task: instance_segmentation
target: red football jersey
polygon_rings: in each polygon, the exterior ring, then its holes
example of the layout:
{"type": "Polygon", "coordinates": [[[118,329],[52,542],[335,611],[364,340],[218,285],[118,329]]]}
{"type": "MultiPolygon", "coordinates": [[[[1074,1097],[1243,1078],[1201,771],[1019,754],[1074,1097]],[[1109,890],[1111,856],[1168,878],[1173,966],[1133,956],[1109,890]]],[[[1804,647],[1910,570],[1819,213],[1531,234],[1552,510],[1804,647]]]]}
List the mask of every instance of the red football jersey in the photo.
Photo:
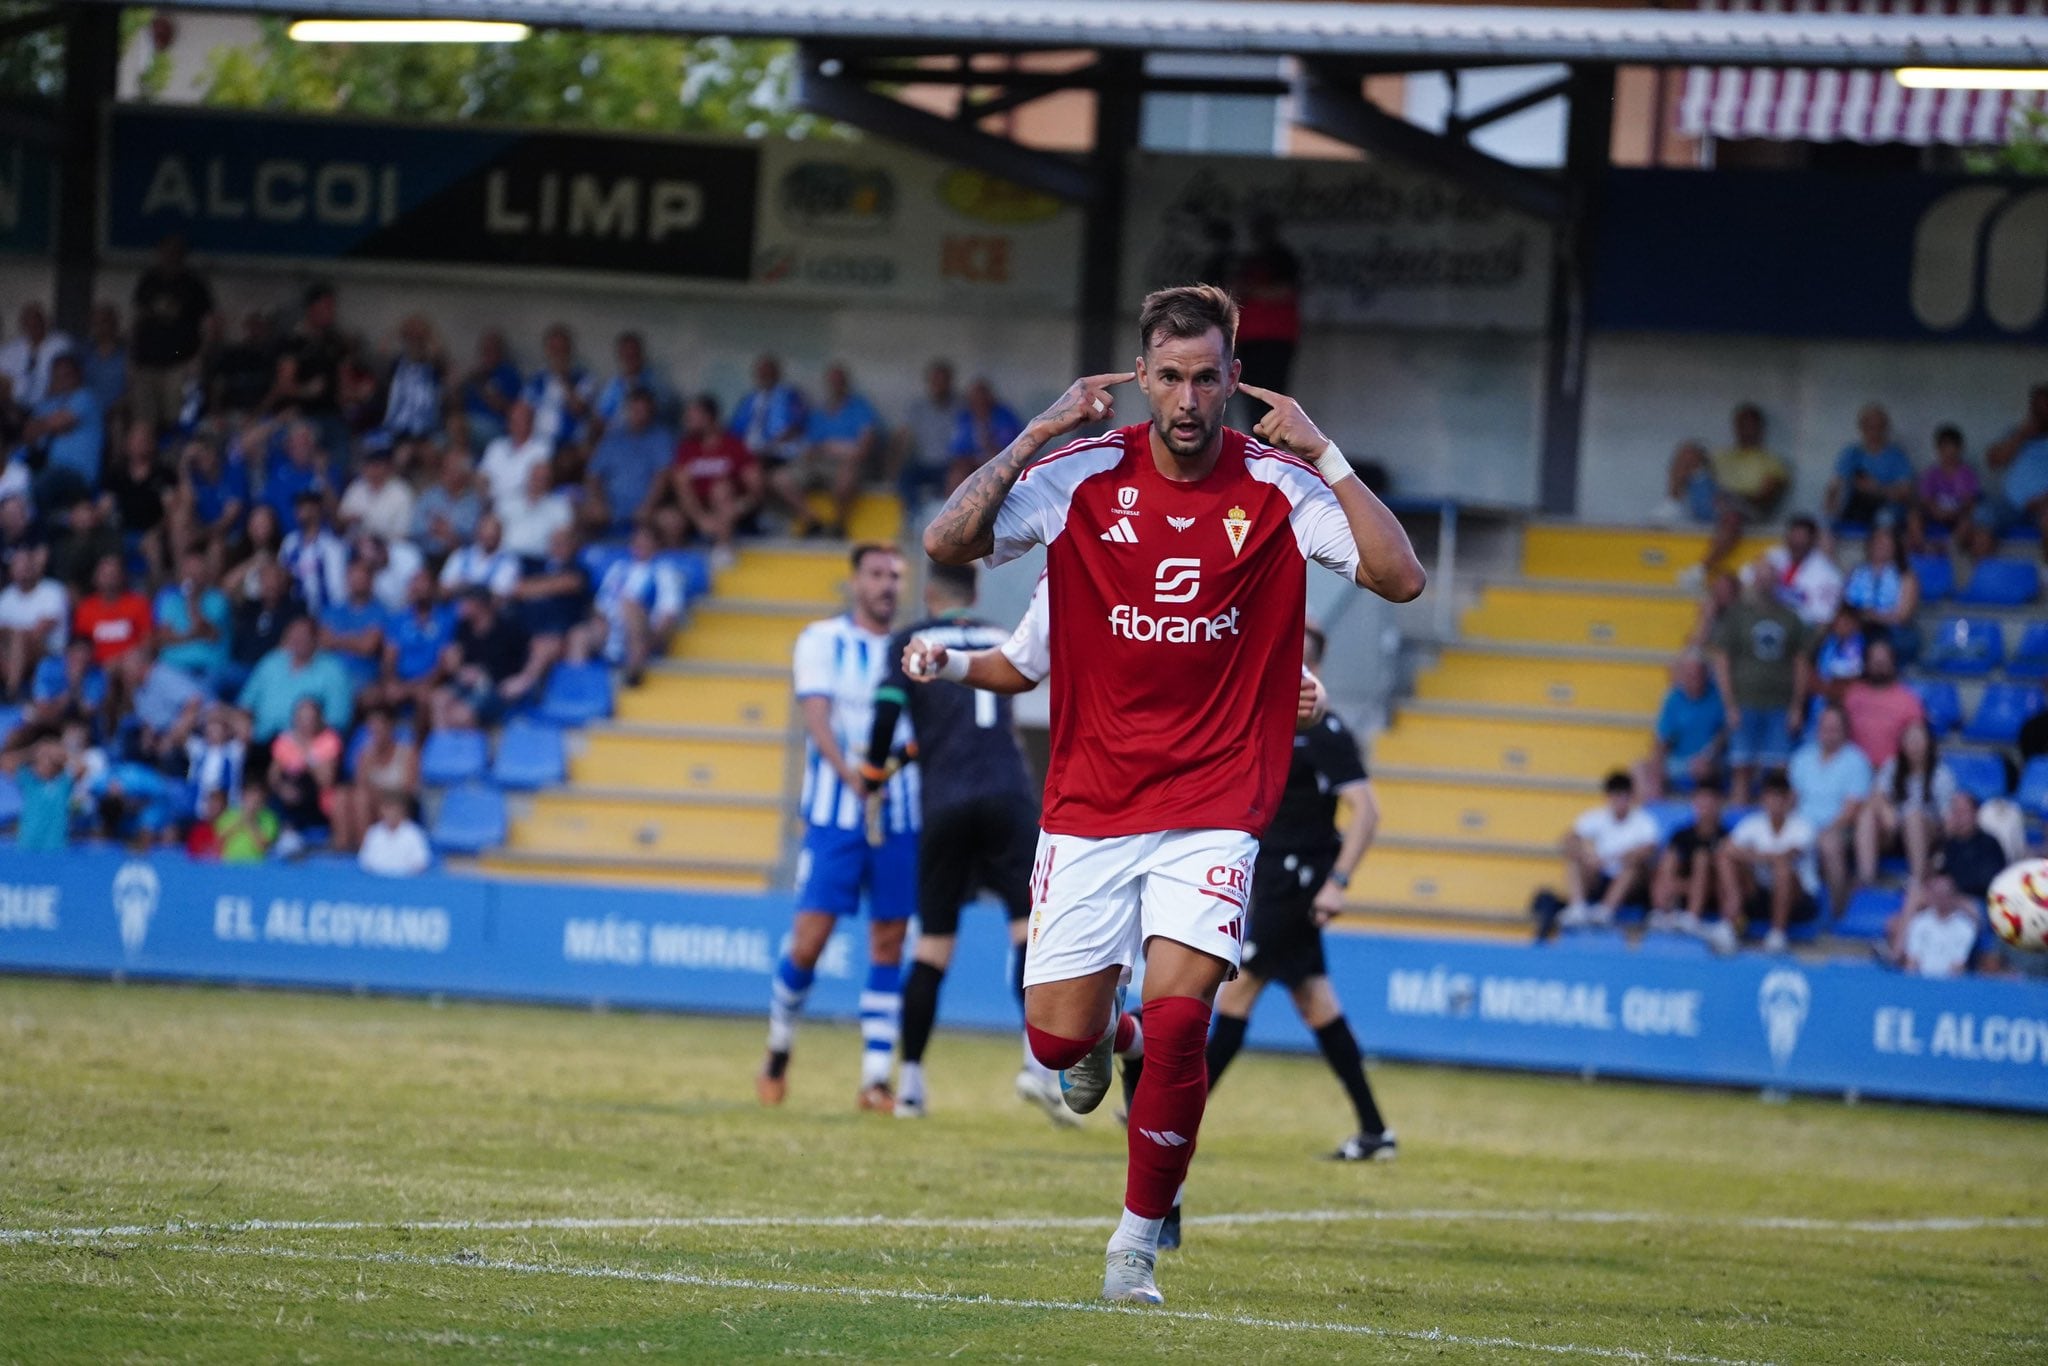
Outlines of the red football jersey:
{"type": "Polygon", "coordinates": [[[1217,465],[1205,478],[1187,483],[1168,479],[1153,464],[1147,423],[1069,445],[1027,469],[998,511],[991,567],[1045,544],[1053,659],[1050,757],[1041,824],[1047,832],[1095,838],[1180,829],[1232,829],[1260,835],[1274,814],[1290,765],[1302,654],[1307,560],[1354,579],[1358,554],[1343,510],[1313,465],[1226,428],[1217,465]]]}

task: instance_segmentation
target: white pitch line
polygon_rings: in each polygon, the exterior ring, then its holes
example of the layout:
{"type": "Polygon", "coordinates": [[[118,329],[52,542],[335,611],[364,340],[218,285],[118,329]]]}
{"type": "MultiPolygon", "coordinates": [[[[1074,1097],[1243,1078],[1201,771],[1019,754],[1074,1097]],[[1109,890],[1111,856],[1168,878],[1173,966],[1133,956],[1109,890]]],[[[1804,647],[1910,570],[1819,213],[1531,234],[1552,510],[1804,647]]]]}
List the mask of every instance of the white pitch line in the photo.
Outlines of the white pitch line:
{"type": "Polygon", "coordinates": [[[1769,1366],[1761,1362],[1687,1353],[1524,1341],[1507,1337],[1457,1334],[1438,1330],[1403,1330],[1356,1323],[1287,1319],[1085,1301],[1040,1300],[880,1287],[838,1286],[568,1263],[540,1263],[486,1258],[474,1255],[428,1256],[398,1252],[343,1254],[284,1248],[232,1248],[209,1244],[167,1244],[160,1249],[167,1252],[356,1265],[390,1265],[431,1269],[471,1270],[749,1292],[1043,1312],[1130,1315],[1207,1324],[1304,1333],[1320,1333],[1618,1361],[1672,1363],[1676,1366],[1769,1366]]]}
{"type": "MultiPolygon", "coordinates": [[[[362,1232],[376,1230],[415,1232],[487,1232],[736,1229],[879,1229],[969,1232],[1100,1230],[1110,1222],[1101,1217],[1030,1217],[950,1218],[911,1216],[711,1216],[549,1217],[514,1219],[378,1220],[246,1220],[211,1223],[172,1221],[161,1224],[96,1225],[38,1228],[0,1228],[0,1244],[36,1244],[109,1237],[134,1239],[199,1234],[362,1232]]],[[[1652,1211],[1601,1211],[1486,1209],[1361,1209],[1348,1210],[1256,1211],[1189,1216],[1189,1226],[1220,1227],[1367,1222],[1412,1223],[1498,1223],[1720,1227],[1740,1230],[1890,1234],[2045,1229],[2048,1216],[1963,1216],[1916,1219],[1834,1219],[1787,1216],[1698,1216],[1652,1211]]]]}

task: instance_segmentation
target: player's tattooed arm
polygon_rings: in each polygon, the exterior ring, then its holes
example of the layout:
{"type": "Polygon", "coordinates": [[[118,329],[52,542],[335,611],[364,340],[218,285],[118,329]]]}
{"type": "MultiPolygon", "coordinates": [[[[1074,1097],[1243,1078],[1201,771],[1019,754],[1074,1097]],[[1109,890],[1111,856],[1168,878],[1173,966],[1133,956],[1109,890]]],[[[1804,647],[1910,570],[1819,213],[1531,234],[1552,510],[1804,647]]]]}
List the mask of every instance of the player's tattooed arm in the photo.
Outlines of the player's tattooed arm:
{"type": "Polygon", "coordinates": [[[1136,377],[1132,372],[1085,377],[1074,382],[1057,401],[1031,421],[1008,447],[969,476],[954,492],[924,532],[925,552],[938,563],[966,565],[989,554],[994,549],[994,528],[998,510],[1013,486],[1041,449],[1067,434],[1095,422],[1114,422],[1115,412],[1109,390],[1136,377]]]}

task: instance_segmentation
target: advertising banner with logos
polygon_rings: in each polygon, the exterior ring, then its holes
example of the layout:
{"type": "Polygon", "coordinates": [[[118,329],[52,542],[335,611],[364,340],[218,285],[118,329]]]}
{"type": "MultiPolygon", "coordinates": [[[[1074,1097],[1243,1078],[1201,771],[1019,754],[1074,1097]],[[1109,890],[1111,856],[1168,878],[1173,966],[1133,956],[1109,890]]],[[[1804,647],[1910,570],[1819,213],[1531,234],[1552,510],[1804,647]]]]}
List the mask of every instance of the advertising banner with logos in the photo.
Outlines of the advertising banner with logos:
{"type": "MultiPolygon", "coordinates": [[[[789,897],[666,893],[488,881],[433,874],[404,880],[380,879],[337,866],[196,864],[181,856],[27,855],[11,851],[0,867],[0,970],[258,983],[737,1013],[761,1012],[792,909],[789,897]]],[[[1860,964],[1815,965],[1761,954],[1722,959],[1600,948],[1502,946],[1333,933],[1328,939],[1330,971],[1367,1052],[1385,1057],[2048,1111],[2048,982],[1998,980],[1921,981],[1860,964]]],[[[1017,1026],[1002,918],[993,910],[965,915],[941,1019],[947,1025],[1009,1030],[1017,1026]]],[[[808,1008],[814,1016],[845,1019],[857,1015],[865,937],[856,927],[830,943],[808,1008]]],[[[1268,993],[1249,1034],[1254,1046],[1307,1050],[1313,1044],[1279,992],[1268,993]]]]}
{"type": "Polygon", "coordinates": [[[1611,172],[1605,189],[1592,303],[1592,321],[1601,328],[1871,339],[1957,339],[2038,343],[2048,339],[2048,188],[2033,182],[1960,177],[1799,172],[1715,172],[1628,170],[1611,172]]]}
{"type": "Polygon", "coordinates": [[[1442,179],[1392,164],[1354,161],[1145,155],[1133,163],[1123,276],[1130,306],[1154,287],[1231,276],[1230,258],[1256,248],[1255,227],[1268,219],[1279,244],[1294,254],[1299,268],[1302,320],[1310,326],[1392,326],[1536,330],[1544,323],[1553,239],[1549,227],[1442,179]]]}
{"type": "Polygon", "coordinates": [[[710,280],[745,280],[751,267],[760,151],[755,145],[450,126],[424,127],[351,120],[121,107],[111,115],[106,225],[111,250],[144,252],[168,234],[183,233],[198,254],[232,258],[335,258],[604,271],[710,280]]]}

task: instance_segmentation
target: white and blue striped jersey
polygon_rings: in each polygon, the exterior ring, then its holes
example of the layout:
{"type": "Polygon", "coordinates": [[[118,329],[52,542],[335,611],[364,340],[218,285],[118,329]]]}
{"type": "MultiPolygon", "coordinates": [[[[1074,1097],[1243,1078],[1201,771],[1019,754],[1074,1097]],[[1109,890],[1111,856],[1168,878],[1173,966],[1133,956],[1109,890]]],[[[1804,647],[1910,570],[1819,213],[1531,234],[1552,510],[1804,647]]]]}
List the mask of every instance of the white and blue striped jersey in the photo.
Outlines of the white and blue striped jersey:
{"type": "MultiPolygon", "coordinates": [[[[873,720],[874,695],[886,675],[888,634],[866,632],[848,616],[844,615],[812,623],[799,636],[794,649],[794,680],[797,699],[819,695],[830,699],[832,731],[843,754],[855,763],[866,751],[873,720]]],[[[802,803],[803,816],[809,825],[851,830],[865,826],[865,806],[807,738],[802,803]]],[[[920,794],[915,765],[903,767],[890,779],[883,794],[885,830],[893,835],[919,829],[920,794]]],[[[899,721],[892,748],[908,744],[911,734],[907,717],[899,721]]]]}
{"type": "Polygon", "coordinates": [[[626,625],[622,604],[636,602],[658,629],[679,619],[685,604],[685,588],[680,570],[673,563],[658,559],[642,561],[631,557],[613,562],[603,576],[595,592],[595,608],[609,625],[606,647],[607,658],[622,659],[626,649],[626,625]]]}

